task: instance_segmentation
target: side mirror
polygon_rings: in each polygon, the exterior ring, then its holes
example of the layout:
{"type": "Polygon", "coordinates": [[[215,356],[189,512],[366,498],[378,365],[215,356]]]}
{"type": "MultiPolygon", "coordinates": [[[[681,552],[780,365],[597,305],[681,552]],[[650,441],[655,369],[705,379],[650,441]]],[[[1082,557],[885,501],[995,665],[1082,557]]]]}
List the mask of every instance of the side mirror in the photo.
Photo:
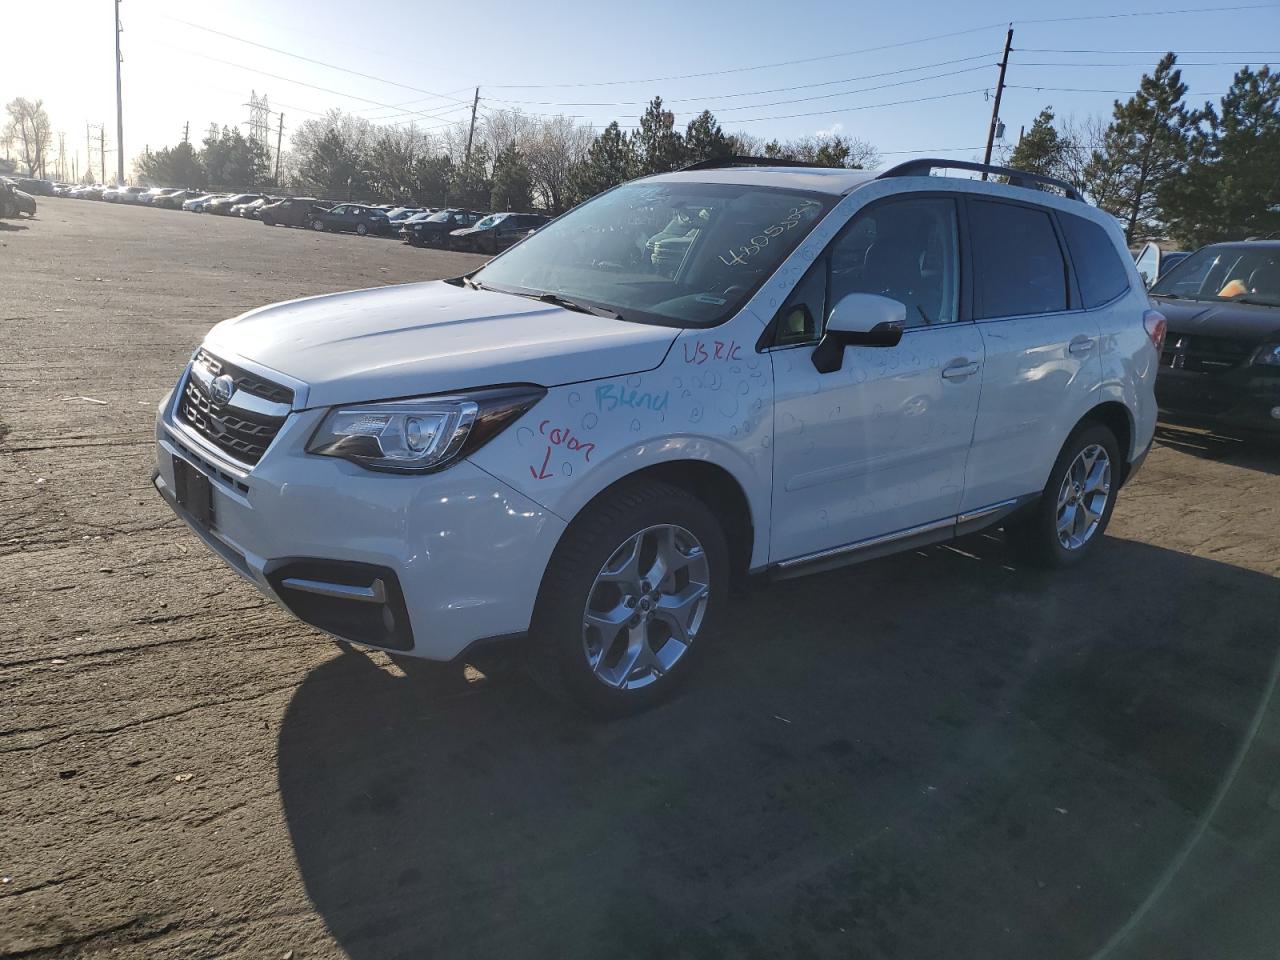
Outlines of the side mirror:
{"type": "Polygon", "coordinates": [[[844,350],[846,346],[893,347],[900,343],[908,309],[900,302],[880,295],[861,293],[851,293],[842,298],[836,305],[827,322],[823,337],[812,355],[812,362],[819,373],[830,373],[841,369],[844,350]]]}

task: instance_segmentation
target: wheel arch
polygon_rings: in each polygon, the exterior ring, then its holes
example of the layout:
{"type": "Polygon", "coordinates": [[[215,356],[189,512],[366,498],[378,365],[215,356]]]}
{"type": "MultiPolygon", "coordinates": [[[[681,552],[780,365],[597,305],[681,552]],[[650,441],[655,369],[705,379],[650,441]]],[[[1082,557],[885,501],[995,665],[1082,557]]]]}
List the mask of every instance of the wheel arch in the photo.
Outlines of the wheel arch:
{"type": "Polygon", "coordinates": [[[1089,410],[1076,425],[1076,429],[1087,423],[1097,423],[1107,427],[1116,437],[1122,456],[1120,483],[1124,482],[1130,469],[1133,452],[1133,441],[1135,425],[1133,415],[1126,405],[1118,401],[1110,400],[1099,403],[1089,410]]]}
{"type": "Polygon", "coordinates": [[[616,478],[595,493],[577,510],[561,535],[556,550],[581,517],[596,504],[623,488],[648,481],[665,483],[683,490],[696,497],[714,513],[719,520],[730,550],[732,579],[735,585],[740,584],[749,572],[757,538],[757,523],[744,485],[730,470],[719,464],[705,460],[674,459],[646,466],[616,478]]]}

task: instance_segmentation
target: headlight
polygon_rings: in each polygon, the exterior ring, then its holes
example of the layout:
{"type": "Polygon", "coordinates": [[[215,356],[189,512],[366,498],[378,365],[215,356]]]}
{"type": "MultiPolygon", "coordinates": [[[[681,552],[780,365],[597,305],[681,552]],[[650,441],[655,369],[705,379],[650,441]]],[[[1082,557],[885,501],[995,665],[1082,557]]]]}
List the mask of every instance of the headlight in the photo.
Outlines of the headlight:
{"type": "Polygon", "coordinates": [[[339,407],[330,410],[306,446],[309,453],[344,458],[374,471],[424,473],[442,469],[450,463],[473,452],[521,416],[545,395],[546,389],[533,385],[514,385],[443,396],[417,398],[339,407]]]}
{"type": "Polygon", "coordinates": [[[1280,343],[1270,343],[1261,348],[1255,357],[1253,363],[1261,365],[1280,366],[1280,343]]]}

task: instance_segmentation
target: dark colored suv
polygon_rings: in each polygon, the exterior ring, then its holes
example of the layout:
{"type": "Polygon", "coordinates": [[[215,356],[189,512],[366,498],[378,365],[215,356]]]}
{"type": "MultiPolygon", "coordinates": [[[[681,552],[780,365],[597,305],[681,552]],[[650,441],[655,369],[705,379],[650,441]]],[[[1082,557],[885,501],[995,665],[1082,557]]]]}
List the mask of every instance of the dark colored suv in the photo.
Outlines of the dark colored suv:
{"type": "Polygon", "coordinates": [[[546,224],[550,218],[544,215],[515,213],[495,213],[484,217],[473,226],[453,231],[450,235],[450,245],[453,249],[481,251],[496,254],[527,236],[529,232],[546,224]]]}
{"type": "Polygon", "coordinates": [[[1149,293],[1169,323],[1156,383],[1156,398],[1161,410],[1178,418],[1219,422],[1240,428],[1280,433],[1280,240],[1258,240],[1207,245],[1158,278],[1149,293]]]}
{"type": "Polygon", "coordinates": [[[309,227],[315,214],[324,210],[315,198],[302,197],[300,198],[288,198],[266,205],[261,209],[259,219],[268,226],[281,225],[293,227],[309,227]]]}
{"type": "Polygon", "coordinates": [[[390,234],[390,226],[386,211],[376,207],[355,203],[341,203],[327,210],[321,209],[313,211],[311,218],[311,227],[318,231],[353,232],[363,236],[371,233],[380,234],[390,234]]]}
{"type": "Polygon", "coordinates": [[[440,211],[423,220],[414,220],[401,229],[400,234],[411,245],[420,247],[431,246],[449,248],[451,239],[450,235],[453,231],[473,226],[486,215],[477,211],[449,208],[440,211]]]}

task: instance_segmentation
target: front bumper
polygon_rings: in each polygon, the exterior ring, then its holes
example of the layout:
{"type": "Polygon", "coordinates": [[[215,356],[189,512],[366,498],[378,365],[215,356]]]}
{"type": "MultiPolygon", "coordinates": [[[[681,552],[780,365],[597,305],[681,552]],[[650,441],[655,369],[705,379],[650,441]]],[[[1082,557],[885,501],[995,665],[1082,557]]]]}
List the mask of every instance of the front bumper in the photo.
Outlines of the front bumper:
{"type": "Polygon", "coordinates": [[[1280,407],[1280,370],[1253,366],[1246,366],[1219,374],[1182,371],[1165,367],[1160,368],[1155,388],[1158,407],[1164,413],[1177,417],[1229,425],[1249,430],[1280,433],[1280,417],[1273,416],[1272,411],[1280,407]]]}
{"type": "Polygon", "coordinates": [[[178,516],[234,570],[294,615],[342,639],[435,660],[452,660],[473,644],[527,631],[543,572],[565,525],[561,519],[466,460],[437,473],[417,476],[374,473],[343,460],[306,454],[303,447],[326,411],[306,410],[292,413],[258,464],[250,468],[230,460],[175,418],[172,397],[158,415],[155,487],[178,516]],[[177,504],[174,458],[183,460],[211,482],[213,505],[212,530],[177,504]]]}

